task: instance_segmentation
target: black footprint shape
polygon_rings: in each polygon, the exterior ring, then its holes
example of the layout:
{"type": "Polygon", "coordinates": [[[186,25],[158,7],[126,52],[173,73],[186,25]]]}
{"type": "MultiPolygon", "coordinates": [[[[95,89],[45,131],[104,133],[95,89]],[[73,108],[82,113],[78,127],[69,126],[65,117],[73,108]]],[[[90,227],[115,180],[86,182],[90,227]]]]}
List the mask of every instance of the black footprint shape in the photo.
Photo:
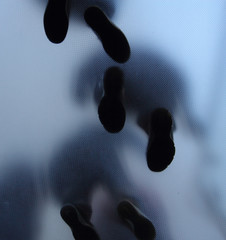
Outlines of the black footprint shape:
{"type": "Polygon", "coordinates": [[[121,131],[124,126],[126,115],[124,107],[122,103],[123,91],[123,72],[117,67],[110,67],[106,72],[104,78],[104,95],[99,105],[98,110],[99,117],[100,121],[103,125],[106,130],[111,133],[116,133],[120,131],[121,131]]]}
{"type": "Polygon", "coordinates": [[[90,7],[85,11],[84,18],[86,22],[92,29],[97,35],[101,41],[104,49],[109,56],[114,60],[119,63],[123,63],[127,61],[129,59],[130,55],[130,47],[128,42],[125,36],[120,29],[115,26],[99,8],[94,6],[95,7],[90,7]]]}
{"type": "Polygon", "coordinates": [[[70,0],[49,0],[45,11],[44,18],[44,27],[47,38],[53,43],[57,44],[62,42],[65,38],[68,30],[70,6],[69,7],[70,0]]]}
{"type": "Polygon", "coordinates": [[[60,212],[62,218],[68,225],[71,229],[73,235],[76,240],[82,240],[87,239],[94,240],[98,240],[100,239],[92,224],[89,220],[85,219],[81,211],[77,207],[70,204],[68,204],[63,207],[60,212]]]}
{"type": "Polygon", "coordinates": [[[148,167],[151,171],[158,172],[165,170],[172,161],[174,157],[175,153],[175,148],[174,143],[172,139],[172,119],[171,115],[166,109],[162,108],[158,108],[151,114],[149,140],[146,154],[148,167]]]}
{"type": "Polygon", "coordinates": [[[124,200],[119,203],[119,204],[117,208],[118,213],[120,217],[128,226],[137,238],[137,239],[144,240],[154,240],[156,236],[156,231],[154,226],[150,220],[137,208],[129,201],[128,200],[124,200]]]}

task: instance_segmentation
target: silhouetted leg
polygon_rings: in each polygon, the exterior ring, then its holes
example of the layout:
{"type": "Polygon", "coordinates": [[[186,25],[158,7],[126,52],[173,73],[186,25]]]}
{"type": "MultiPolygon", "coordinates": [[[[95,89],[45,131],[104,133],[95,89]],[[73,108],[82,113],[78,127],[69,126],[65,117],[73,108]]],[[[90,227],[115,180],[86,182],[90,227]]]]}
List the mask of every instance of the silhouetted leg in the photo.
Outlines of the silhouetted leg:
{"type": "Polygon", "coordinates": [[[37,188],[34,175],[33,169],[25,164],[20,163],[10,166],[4,170],[1,174],[0,179],[0,240],[23,240],[27,239],[32,240],[37,235],[38,227],[38,208],[37,204],[38,204],[37,188]]]}
{"type": "Polygon", "coordinates": [[[85,11],[84,18],[86,22],[98,36],[99,37],[106,52],[111,58],[117,62],[122,63],[126,62],[129,59],[130,55],[130,47],[128,42],[125,36],[120,29],[115,26],[107,17],[102,11],[100,8],[93,6],[95,7],[90,7],[85,11]]]}
{"type": "MultiPolygon", "coordinates": [[[[117,210],[119,215],[125,224],[130,227],[137,239],[144,240],[154,239],[155,235],[155,228],[150,220],[146,217],[144,213],[143,213],[138,209],[139,205],[142,205],[142,201],[139,190],[134,186],[133,182],[130,182],[126,175],[126,172],[125,172],[116,156],[115,156],[114,163],[112,159],[112,167],[116,170],[114,171],[108,172],[108,179],[105,179],[106,186],[107,186],[112,196],[117,204],[117,210]]],[[[115,154],[111,154],[111,158],[112,156],[115,154]]]]}
{"type": "Polygon", "coordinates": [[[91,239],[95,240],[99,238],[90,220],[92,214],[91,203],[92,191],[95,185],[94,169],[95,161],[95,154],[89,149],[91,148],[90,143],[86,141],[86,136],[89,140],[89,135],[86,135],[85,130],[82,133],[83,139],[79,134],[64,144],[60,151],[53,158],[49,166],[50,186],[55,198],[59,201],[62,207],[60,212],[63,219],[71,229],[73,235],[76,240],[91,239]],[[94,159],[90,156],[94,155],[94,159]],[[90,161],[94,160],[94,163],[90,161]]]}
{"type": "Polygon", "coordinates": [[[46,35],[50,41],[57,44],[62,42],[65,38],[68,30],[69,21],[70,3],[71,0],[48,0],[48,3],[45,11],[44,18],[44,27],[46,35]]]}

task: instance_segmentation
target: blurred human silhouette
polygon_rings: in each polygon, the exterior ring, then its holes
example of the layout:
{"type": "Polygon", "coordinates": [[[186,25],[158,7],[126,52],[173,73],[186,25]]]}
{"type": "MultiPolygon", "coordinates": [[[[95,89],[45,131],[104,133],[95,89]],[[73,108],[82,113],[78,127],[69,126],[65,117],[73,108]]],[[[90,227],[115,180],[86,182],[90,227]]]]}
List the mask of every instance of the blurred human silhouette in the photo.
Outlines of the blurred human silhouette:
{"type": "Polygon", "coordinates": [[[173,131],[175,128],[174,115],[179,107],[183,110],[189,125],[194,133],[196,130],[196,120],[190,109],[187,99],[186,87],[181,74],[176,67],[158,54],[153,52],[150,52],[135,45],[132,49],[130,61],[122,65],[117,65],[108,57],[99,51],[84,64],[74,83],[73,93],[77,102],[81,104],[89,101],[92,93],[95,101],[98,106],[101,101],[101,97],[103,93],[103,79],[106,69],[112,66],[119,66],[124,75],[124,92],[125,108],[127,113],[127,117],[133,118],[138,126],[144,130],[149,137],[149,142],[147,148],[147,161],[149,169],[153,171],[163,171],[172,161],[175,153],[175,149],[173,141],[173,131]],[[163,109],[155,112],[156,120],[150,120],[151,114],[155,109],[163,109]],[[162,134],[158,131],[162,127],[162,134]],[[157,120],[157,124],[153,125],[157,120]]]}
{"type": "Polygon", "coordinates": [[[162,108],[157,108],[159,109],[156,109],[151,113],[150,120],[149,140],[146,154],[147,158],[147,162],[149,169],[153,171],[158,172],[165,170],[172,161],[174,157],[175,152],[175,148],[174,143],[172,137],[172,119],[171,115],[166,109],[162,108]]]}
{"type": "MultiPolygon", "coordinates": [[[[127,146],[134,148],[139,148],[139,137],[132,136],[132,129],[123,129],[119,134],[110,134],[98,124],[94,123],[86,123],[76,134],[68,139],[59,149],[54,156],[49,166],[50,187],[55,197],[60,203],[62,207],[61,211],[61,215],[64,220],[71,228],[74,236],[79,239],[83,236],[84,229],[95,236],[94,239],[98,239],[98,232],[94,230],[93,226],[90,220],[92,213],[92,207],[91,205],[93,194],[98,186],[102,186],[108,190],[116,206],[115,213],[118,204],[123,200],[128,199],[132,205],[126,206],[126,209],[121,207],[123,203],[119,206],[118,210],[123,220],[131,221],[136,229],[135,235],[140,228],[137,219],[145,220],[144,228],[152,226],[152,233],[155,225],[157,235],[157,239],[162,239],[160,221],[164,225],[165,220],[161,218],[161,209],[152,208],[153,203],[144,201],[139,190],[128,177],[128,171],[124,166],[121,152],[127,146]],[[139,212],[135,211],[135,207],[140,209],[139,212]],[[155,214],[158,210],[160,214],[155,214]],[[147,216],[145,218],[143,212],[147,216]],[[76,225],[73,227],[73,222],[76,225]]],[[[137,238],[146,240],[146,237],[141,238],[137,238]]]]}
{"type": "Polygon", "coordinates": [[[7,167],[4,168],[4,172],[1,173],[0,178],[0,240],[12,240],[16,239],[20,240],[29,239],[35,239],[35,236],[37,236],[39,228],[39,223],[38,202],[39,200],[38,195],[36,178],[34,169],[26,162],[19,159],[17,159],[13,165],[11,164],[7,167]]]}
{"type": "Polygon", "coordinates": [[[84,16],[84,18],[86,22],[97,35],[100,40],[102,43],[103,47],[106,52],[111,58],[117,62],[122,63],[126,62],[129,59],[130,55],[130,47],[128,42],[125,36],[122,31],[118,28],[111,22],[100,8],[96,7],[90,7],[85,11],[84,16]]]}
{"type": "Polygon", "coordinates": [[[99,104],[98,109],[99,118],[104,127],[108,132],[115,133],[121,131],[124,125],[126,117],[126,115],[124,107],[122,103],[123,93],[123,72],[117,67],[112,67],[108,69],[107,69],[105,73],[103,81],[104,81],[104,95],[99,104]]]}
{"type": "MultiPolygon", "coordinates": [[[[105,72],[109,67],[118,66],[122,70],[124,77],[124,85],[125,107],[128,116],[134,119],[139,126],[149,135],[149,118],[152,111],[158,108],[164,108],[168,110],[173,117],[179,106],[181,107],[187,119],[189,125],[194,132],[195,132],[197,121],[190,109],[187,99],[186,85],[181,73],[175,66],[159,54],[140,47],[134,44],[135,45],[131,45],[131,57],[127,63],[120,65],[115,62],[99,50],[82,65],[82,68],[79,73],[73,79],[72,94],[77,103],[82,104],[93,98],[97,105],[100,103],[103,92],[103,77],[105,72]]],[[[175,129],[175,122],[173,122],[173,129],[175,129]]]]}

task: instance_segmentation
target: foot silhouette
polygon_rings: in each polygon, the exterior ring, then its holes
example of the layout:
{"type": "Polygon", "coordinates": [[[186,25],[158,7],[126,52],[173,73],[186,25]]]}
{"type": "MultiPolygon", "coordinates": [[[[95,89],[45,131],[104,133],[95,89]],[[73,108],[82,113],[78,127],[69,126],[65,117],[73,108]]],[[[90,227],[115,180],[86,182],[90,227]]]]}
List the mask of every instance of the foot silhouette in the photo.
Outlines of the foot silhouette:
{"type": "Polygon", "coordinates": [[[86,217],[79,207],[78,207],[68,204],[63,207],[60,212],[62,219],[68,224],[72,231],[73,235],[76,240],[98,240],[100,239],[92,224],[90,222],[86,217]]]}
{"type": "Polygon", "coordinates": [[[147,163],[150,170],[155,172],[159,172],[165,170],[172,161],[174,157],[175,153],[175,148],[174,143],[172,137],[172,119],[171,115],[166,109],[162,108],[157,108],[159,109],[154,110],[152,114],[151,113],[149,140],[146,154],[147,158],[147,163]]]}
{"type": "Polygon", "coordinates": [[[109,56],[114,60],[119,63],[123,63],[127,61],[129,59],[130,55],[130,47],[128,42],[125,36],[120,29],[115,26],[107,17],[101,10],[100,8],[93,6],[94,7],[90,7],[85,11],[84,16],[84,18],[86,22],[92,29],[97,35],[102,43],[104,49],[109,56]]]}
{"type": "Polygon", "coordinates": [[[103,125],[106,130],[111,133],[116,133],[120,131],[121,131],[124,126],[126,117],[126,115],[124,107],[122,103],[123,89],[123,74],[121,70],[117,67],[110,67],[106,72],[104,78],[104,95],[100,102],[99,106],[98,107],[98,112],[100,121],[103,125]]]}
{"type": "Polygon", "coordinates": [[[156,233],[155,229],[153,225],[150,220],[143,215],[130,201],[126,200],[120,202],[117,209],[118,213],[121,218],[128,226],[137,238],[137,239],[142,240],[151,240],[155,239],[156,233]]]}
{"type": "Polygon", "coordinates": [[[65,38],[68,30],[70,6],[69,7],[70,0],[49,0],[44,14],[44,27],[47,38],[53,43],[57,44],[62,42],[65,38]]]}

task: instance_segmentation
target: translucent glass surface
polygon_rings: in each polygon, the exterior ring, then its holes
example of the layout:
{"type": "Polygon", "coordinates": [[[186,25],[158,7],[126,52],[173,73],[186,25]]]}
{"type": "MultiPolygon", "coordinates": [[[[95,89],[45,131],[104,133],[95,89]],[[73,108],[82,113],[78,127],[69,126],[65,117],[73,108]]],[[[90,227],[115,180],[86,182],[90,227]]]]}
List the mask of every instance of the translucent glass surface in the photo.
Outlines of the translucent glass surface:
{"type": "Polygon", "coordinates": [[[122,1],[86,0],[72,1],[69,29],[65,40],[60,44],[53,44],[46,37],[43,25],[43,17],[47,2],[43,0],[0,0],[0,7],[0,240],[50,240],[73,239],[71,231],[60,216],[60,209],[66,201],[73,203],[84,203],[91,192],[93,213],[91,220],[102,240],[136,240],[135,235],[118,220],[116,208],[119,201],[125,198],[134,199],[137,205],[156,227],[157,239],[176,240],[222,240],[226,238],[226,110],[226,2],[222,0],[129,0],[122,1]],[[135,115],[145,106],[158,107],[164,104],[172,113],[175,123],[174,140],[176,148],[175,159],[165,171],[158,173],[150,171],[147,166],[145,154],[149,136],[136,124],[135,115]],[[127,118],[124,129],[118,134],[110,134],[105,131],[98,118],[97,107],[104,71],[111,66],[119,66],[124,72],[127,79],[125,89],[128,93],[126,101],[127,118]],[[83,12],[88,6],[99,4],[126,36],[131,46],[131,59],[125,64],[116,63],[105,53],[100,41],[83,19],[83,12]]]}

